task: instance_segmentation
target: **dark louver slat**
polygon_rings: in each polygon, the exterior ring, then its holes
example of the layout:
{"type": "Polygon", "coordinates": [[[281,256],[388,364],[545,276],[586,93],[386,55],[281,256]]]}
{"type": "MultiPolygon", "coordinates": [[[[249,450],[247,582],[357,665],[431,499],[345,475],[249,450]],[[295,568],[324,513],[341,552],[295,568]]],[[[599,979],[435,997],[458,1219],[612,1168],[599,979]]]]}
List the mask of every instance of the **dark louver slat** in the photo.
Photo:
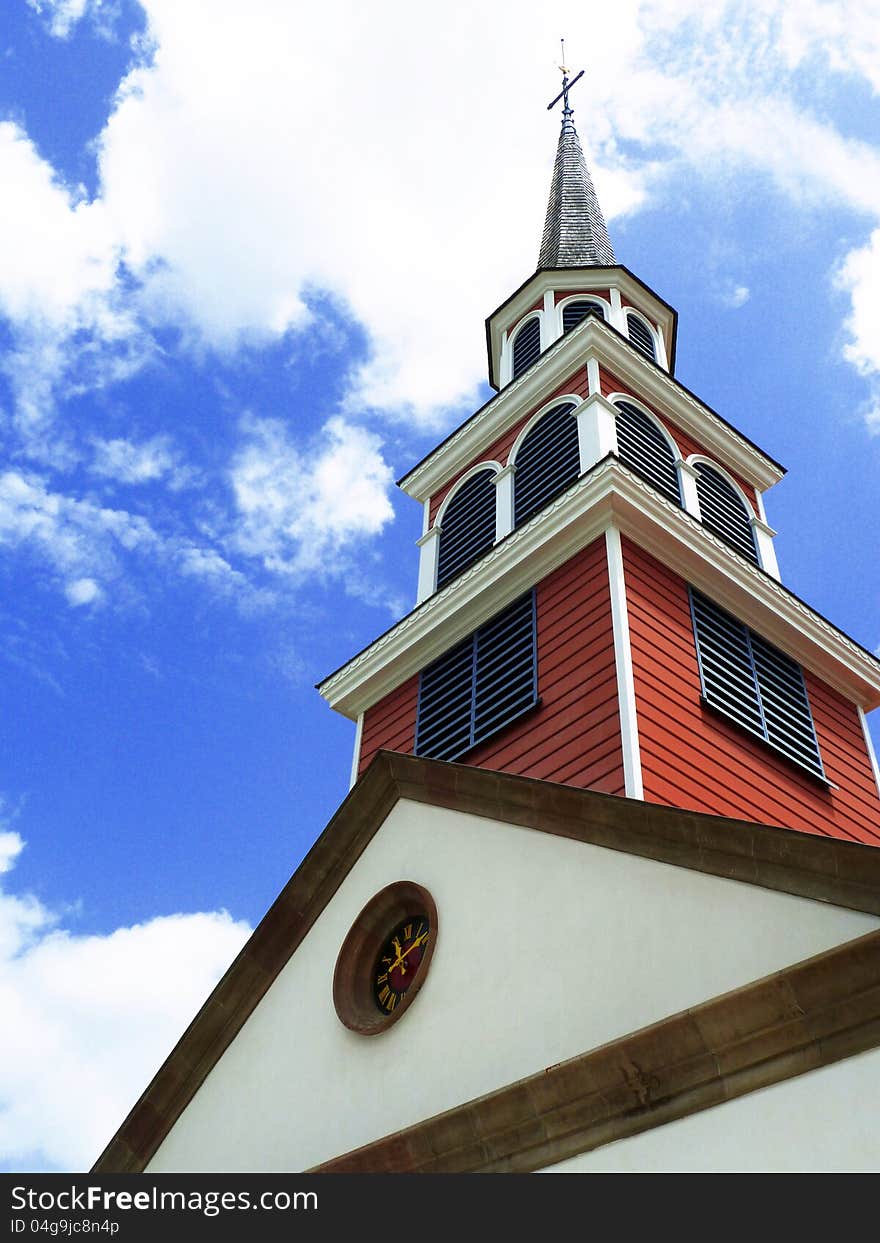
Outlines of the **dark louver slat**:
{"type": "Polygon", "coordinates": [[[618,402],[616,424],[619,456],[621,461],[643,477],[671,500],[680,506],[681,498],[675,457],[668,441],[653,421],[642,411],[626,402],[618,402]]]}
{"type": "Polygon", "coordinates": [[[540,321],[536,318],[532,318],[517,332],[513,345],[513,355],[512,378],[516,379],[537,359],[540,353],[540,321]]]}
{"type": "Polygon", "coordinates": [[[524,439],[517,453],[514,480],[514,524],[518,527],[579,477],[580,469],[577,423],[571,412],[575,408],[570,404],[564,404],[554,408],[541,418],[524,439]]]}
{"type": "Polygon", "coordinates": [[[742,726],[761,737],[788,758],[824,780],[824,773],[802,671],[798,664],[702,595],[691,588],[691,605],[703,693],[707,702],[742,726]]]}
{"type": "Polygon", "coordinates": [[[485,470],[478,473],[466,482],[450,502],[442,517],[438,569],[438,588],[442,587],[459,572],[493,546],[496,532],[496,490],[493,471],[485,470]]]}
{"type": "Polygon", "coordinates": [[[627,328],[630,341],[633,346],[651,360],[656,362],[655,342],[652,334],[643,321],[637,316],[630,313],[627,317],[627,328]]]}
{"type": "Polygon", "coordinates": [[[604,308],[600,302],[589,300],[578,300],[567,304],[563,308],[563,333],[567,332],[578,325],[591,313],[596,314],[600,318],[604,318],[604,308]]]}
{"type": "Polygon", "coordinates": [[[707,463],[697,463],[697,489],[702,522],[710,530],[724,539],[755,564],[759,563],[750,521],[750,516],[741,498],[722,475],[707,463]]]}
{"type": "Polygon", "coordinates": [[[525,595],[423,671],[420,681],[415,753],[443,760],[455,760],[509,724],[536,702],[537,692],[536,675],[535,598],[533,590],[525,595]]]}

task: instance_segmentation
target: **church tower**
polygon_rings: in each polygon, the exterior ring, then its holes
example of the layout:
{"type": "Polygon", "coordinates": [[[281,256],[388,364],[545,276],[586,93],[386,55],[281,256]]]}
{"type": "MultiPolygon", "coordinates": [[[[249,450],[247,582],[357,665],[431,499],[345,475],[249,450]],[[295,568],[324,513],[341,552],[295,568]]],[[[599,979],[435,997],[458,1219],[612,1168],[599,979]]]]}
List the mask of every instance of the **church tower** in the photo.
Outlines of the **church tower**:
{"type": "Polygon", "coordinates": [[[677,312],[616,259],[577,135],[565,76],[561,127],[537,269],[486,321],[489,380],[498,393],[401,478],[400,487],[424,507],[416,609],[318,687],[331,706],[358,723],[353,776],[364,772],[381,748],[866,843],[880,844],[878,772],[863,714],[880,703],[879,662],[783,586],[762,496],[784,474],[781,466],[674,378],[677,312]]]}
{"type": "Polygon", "coordinates": [[[880,704],[880,663],[783,585],[762,498],[783,468],[675,378],[676,311],[616,258],[575,129],[565,76],[562,122],[537,270],[486,319],[489,380],[496,394],[405,475],[400,486],[423,507],[415,608],[319,686],[329,705],[357,723],[351,790],[98,1160],[94,1172],[404,1172],[877,1170],[876,1110],[880,1078],[880,786],[864,713],[880,704]]]}

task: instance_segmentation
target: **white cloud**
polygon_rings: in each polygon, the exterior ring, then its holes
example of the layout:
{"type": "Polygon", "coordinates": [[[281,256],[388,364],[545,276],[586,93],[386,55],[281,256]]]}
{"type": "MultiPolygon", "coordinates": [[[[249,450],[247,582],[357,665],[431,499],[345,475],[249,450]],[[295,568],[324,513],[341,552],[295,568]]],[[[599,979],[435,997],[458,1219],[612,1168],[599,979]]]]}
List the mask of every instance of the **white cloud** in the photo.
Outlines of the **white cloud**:
{"type": "MultiPolygon", "coordinates": [[[[59,384],[106,384],[152,357],[147,326],[178,325],[191,345],[222,350],[268,342],[308,324],[307,293],[318,288],[339,297],[367,332],[372,355],[353,373],[344,409],[353,417],[365,407],[439,426],[476,398],[485,369],[479,322],[535,265],[557,124],[543,109],[556,80],[552,61],[563,13],[572,57],[601,45],[574,105],[608,217],[666,195],[695,171],[735,189],[740,170],[761,169],[797,201],[861,213],[867,228],[880,217],[880,155],[875,147],[841,130],[812,108],[814,82],[850,79],[880,90],[880,9],[838,0],[803,0],[794,11],[780,0],[732,6],[722,0],[628,0],[596,10],[524,3],[420,9],[391,0],[378,15],[355,3],[305,7],[263,0],[243,10],[238,0],[212,0],[210,23],[194,0],[140,0],[149,25],[142,60],[126,76],[98,145],[101,193],[92,203],[57,180],[20,129],[1,126],[0,175],[13,225],[0,240],[0,304],[16,325],[18,347],[8,365],[22,412],[32,421],[44,415],[59,384]]],[[[63,38],[82,17],[109,11],[96,0],[30,0],[63,38]]]]}
{"type": "Polygon", "coordinates": [[[873,232],[867,245],[850,253],[838,273],[838,285],[850,295],[851,311],[845,324],[846,342],[843,355],[870,382],[871,394],[865,409],[865,416],[868,427],[875,434],[880,434],[880,227],[873,232]]]}
{"type": "MultiPolygon", "coordinates": [[[[237,0],[214,0],[208,24],[201,5],[179,0],[143,0],[152,59],[130,71],[100,141],[101,198],[78,204],[29,160],[27,173],[56,217],[66,266],[52,297],[94,322],[96,298],[112,332],[130,345],[122,365],[138,365],[138,317],[185,325],[193,340],[223,349],[268,340],[308,322],[304,296],[311,286],[337,294],[366,328],[374,353],[353,378],[347,409],[366,405],[435,422],[475,396],[484,372],[479,320],[533,268],[557,124],[542,107],[554,84],[553,56],[563,11],[571,51],[602,45],[576,105],[607,215],[634,209],[690,167],[729,180],[733,165],[765,169],[792,195],[834,200],[876,218],[880,213],[880,165],[876,151],[819,120],[798,99],[798,81],[817,71],[862,78],[876,89],[880,16],[875,7],[805,0],[795,15],[781,0],[759,0],[735,11],[719,0],[626,0],[598,11],[519,3],[418,11],[394,0],[377,16],[354,4],[306,8],[265,0],[243,11],[237,0]],[[118,253],[144,285],[127,298],[128,321],[108,293],[118,253]],[[621,143],[645,143],[646,157],[634,162],[621,143]],[[430,46],[430,56],[412,56],[413,46],[430,46]],[[331,47],[332,64],[314,49],[331,47]]],[[[37,4],[63,36],[86,11],[85,0],[44,0],[37,4]]],[[[27,245],[22,260],[51,270],[27,245]]],[[[70,359],[45,359],[50,375],[70,359]]]]}
{"type": "Polygon", "coordinates": [[[394,516],[387,493],[393,474],[381,454],[381,442],[371,433],[336,416],[327,422],[316,445],[305,451],[290,438],[284,424],[276,420],[250,418],[243,423],[245,440],[232,466],[231,481],[239,516],[235,542],[240,551],[258,559],[274,572],[295,574],[323,568],[340,573],[343,567],[331,555],[349,550],[356,541],[379,533],[394,516]]]}
{"type": "MultiPolygon", "coordinates": [[[[62,925],[62,917],[31,896],[18,897],[0,890],[0,1046],[0,1160],[20,1169],[22,1161],[55,1169],[80,1170],[90,1167],[251,930],[224,911],[162,916],[103,935],[79,935],[62,925]]],[[[8,870],[22,844],[16,833],[0,833],[0,860],[8,870]]]]}
{"type": "Polygon", "coordinates": [[[94,441],[94,459],[91,466],[92,473],[109,478],[124,484],[136,484],[155,481],[172,472],[177,464],[167,436],[156,436],[140,445],[123,438],[94,441]]]}
{"type": "Polygon", "coordinates": [[[748,287],[744,285],[737,285],[731,284],[721,295],[721,300],[724,305],[732,309],[737,309],[745,304],[750,299],[750,291],[748,287]]]}
{"type": "Polygon", "coordinates": [[[65,593],[70,604],[76,607],[96,603],[101,599],[103,594],[99,586],[93,578],[81,578],[69,582],[65,588],[65,593]]]}

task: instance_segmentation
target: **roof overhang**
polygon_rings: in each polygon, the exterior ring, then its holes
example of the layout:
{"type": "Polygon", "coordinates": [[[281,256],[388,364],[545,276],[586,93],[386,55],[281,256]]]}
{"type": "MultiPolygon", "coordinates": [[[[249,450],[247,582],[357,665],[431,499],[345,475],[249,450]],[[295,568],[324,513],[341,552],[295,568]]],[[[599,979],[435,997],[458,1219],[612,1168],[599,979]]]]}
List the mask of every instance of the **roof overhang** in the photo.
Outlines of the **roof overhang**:
{"type": "Polygon", "coordinates": [[[626,267],[619,265],[601,267],[591,265],[553,269],[540,268],[486,319],[489,383],[494,389],[499,389],[501,345],[503,332],[512,328],[543,296],[546,290],[554,289],[561,293],[586,292],[616,287],[626,302],[631,302],[662,328],[668,356],[670,373],[674,373],[678,313],[626,267]]]}
{"type": "Polygon", "coordinates": [[[880,704],[880,662],[788,590],[614,458],[609,455],[527,522],[513,531],[443,589],[431,596],[346,664],[318,684],[319,691],[333,709],[354,719],[557,568],[612,525],[835,689],[867,712],[880,704]]]}
{"type": "Polygon", "coordinates": [[[495,396],[398,481],[403,491],[422,503],[458,473],[476,461],[511,424],[553,396],[563,382],[594,358],[645,400],[700,443],[707,453],[762,493],[782,478],[786,470],[661,368],[643,356],[613,327],[592,315],[553,344],[530,369],[495,396]]]}

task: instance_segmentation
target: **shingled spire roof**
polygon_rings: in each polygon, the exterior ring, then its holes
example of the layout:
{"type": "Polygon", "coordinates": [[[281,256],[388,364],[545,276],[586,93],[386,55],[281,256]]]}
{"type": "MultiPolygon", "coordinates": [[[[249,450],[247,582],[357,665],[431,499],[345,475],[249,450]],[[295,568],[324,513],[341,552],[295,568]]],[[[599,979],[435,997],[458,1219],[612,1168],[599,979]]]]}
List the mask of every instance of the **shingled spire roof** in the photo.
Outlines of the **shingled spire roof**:
{"type": "Polygon", "coordinates": [[[572,118],[572,110],[566,106],[563,112],[562,125],[553,172],[548,206],[538,264],[539,268],[556,268],[615,265],[616,261],[605,223],[572,118]]]}

